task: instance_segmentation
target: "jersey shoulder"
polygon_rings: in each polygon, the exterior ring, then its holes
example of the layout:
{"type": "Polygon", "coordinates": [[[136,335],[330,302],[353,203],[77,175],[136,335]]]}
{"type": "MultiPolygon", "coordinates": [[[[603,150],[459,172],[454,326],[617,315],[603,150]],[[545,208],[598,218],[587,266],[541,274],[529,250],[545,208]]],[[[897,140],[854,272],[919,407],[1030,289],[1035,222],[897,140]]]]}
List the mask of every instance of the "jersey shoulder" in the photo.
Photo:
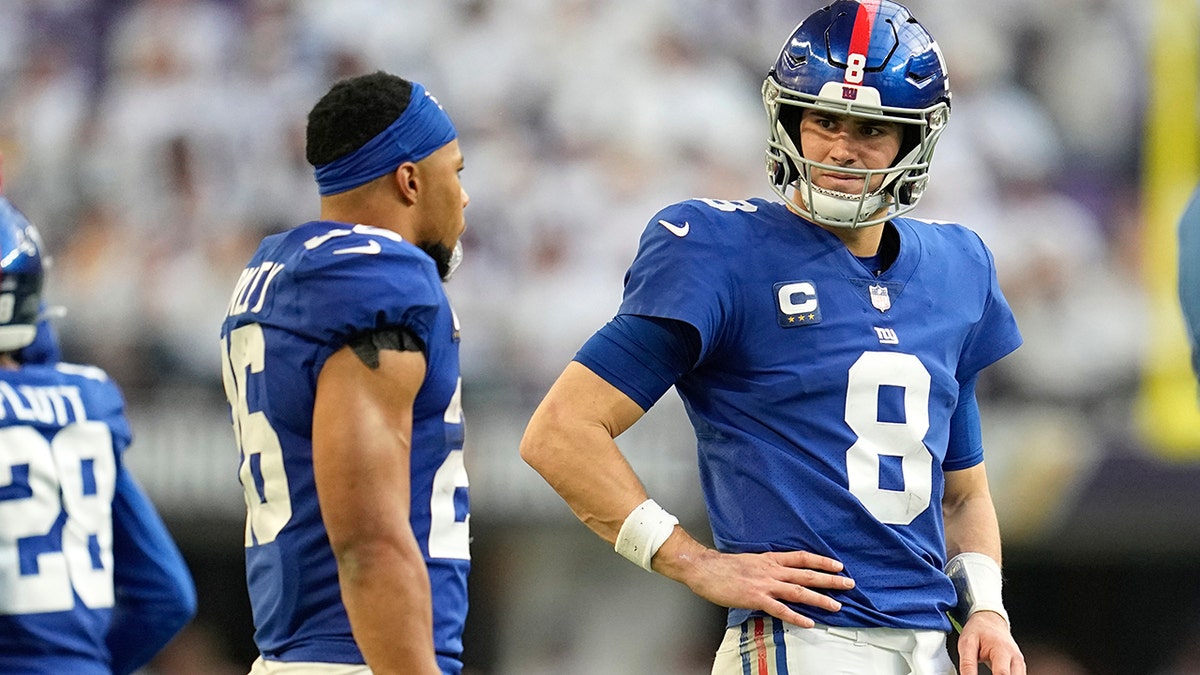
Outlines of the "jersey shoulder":
{"type": "Polygon", "coordinates": [[[440,287],[436,264],[428,255],[393,231],[365,225],[348,225],[323,221],[314,221],[292,231],[282,243],[282,258],[292,265],[291,282],[322,286],[326,291],[351,293],[353,298],[365,285],[376,293],[388,288],[404,289],[409,294],[440,287]]]}
{"type": "Polygon", "coordinates": [[[694,235],[701,238],[712,237],[727,237],[742,228],[751,227],[756,220],[776,217],[778,210],[785,208],[780,204],[757,198],[742,200],[730,200],[706,198],[693,198],[666,206],[651,219],[648,230],[658,226],[666,233],[682,238],[694,235]]]}
{"type": "Polygon", "coordinates": [[[765,231],[764,221],[773,221],[779,217],[777,210],[785,207],[762,199],[728,200],[705,198],[695,198],[667,205],[650,219],[642,236],[641,247],[644,252],[652,251],[659,256],[684,256],[694,260],[704,260],[711,257],[728,260],[748,250],[765,231]]]}
{"type": "Polygon", "coordinates": [[[66,362],[58,362],[50,364],[27,364],[22,366],[13,377],[18,379],[22,385],[41,386],[76,386],[88,397],[123,401],[122,393],[116,382],[111,379],[106,371],[95,365],[81,364],[66,362]]]}
{"type": "Polygon", "coordinates": [[[704,334],[715,331],[734,305],[746,270],[753,269],[765,243],[770,237],[769,221],[777,218],[772,204],[761,200],[741,200],[691,199],[666,206],[652,217],[641,237],[637,254],[625,277],[625,293],[619,312],[677,319],[690,323],[704,334]]]}
{"type": "Polygon", "coordinates": [[[21,424],[31,423],[44,428],[63,427],[70,423],[88,420],[103,422],[111,429],[118,450],[125,448],[132,436],[125,414],[125,402],[120,387],[101,369],[94,366],[60,362],[53,364],[30,364],[11,371],[0,371],[0,406],[5,412],[0,416],[6,423],[21,424]]]}
{"type": "Polygon", "coordinates": [[[77,364],[65,362],[58,362],[52,366],[55,371],[74,378],[80,378],[86,381],[97,383],[97,386],[111,385],[112,387],[116,386],[109,377],[106,371],[97,366],[84,364],[77,364]]]}
{"type": "Polygon", "coordinates": [[[902,229],[907,229],[917,235],[926,246],[955,248],[973,256],[990,257],[990,253],[980,236],[975,231],[964,225],[950,221],[903,217],[892,219],[893,224],[902,229]]]}
{"type": "Polygon", "coordinates": [[[975,270],[986,274],[994,272],[994,260],[991,252],[978,233],[963,225],[954,222],[908,218],[896,218],[891,221],[902,233],[906,231],[919,240],[923,259],[933,258],[948,264],[962,264],[967,271],[975,270]]]}
{"type": "Polygon", "coordinates": [[[370,226],[314,221],[266,239],[240,277],[230,302],[229,315],[234,324],[257,322],[325,340],[388,325],[407,325],[418,330],[429,323],[425,315],[439,307],[445,297],[434,261],[428,254],[390,230],[370,226]]]}

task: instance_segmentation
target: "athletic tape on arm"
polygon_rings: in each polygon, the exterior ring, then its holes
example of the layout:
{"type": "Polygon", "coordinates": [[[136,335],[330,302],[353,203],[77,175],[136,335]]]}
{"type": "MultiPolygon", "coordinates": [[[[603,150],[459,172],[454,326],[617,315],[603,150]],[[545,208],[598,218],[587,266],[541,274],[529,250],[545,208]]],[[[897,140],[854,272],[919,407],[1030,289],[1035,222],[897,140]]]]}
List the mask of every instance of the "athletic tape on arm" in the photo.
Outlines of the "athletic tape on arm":
{"type": "Polygon", "coordinates": [[[675,526],[679,521],[651,499],[647,499],[630,513],[625,520],[619,532],[614,548],[619,554],[648,571],[652,571],[651,561],[656,552],[671,534],[675,526]]]}
{"type": "Polygon", "coordinates": [[[1011,626],[1008,614],[1003,605],[1002,598],[1002,574],[999,564],[989,556],[976,552],[966,552],[956,556],[946,564],[945,572],[954,584],[958,598],[954,619],[964,626],[971,615],[980,611],[988,611],[997,612],[1011,626]]]}

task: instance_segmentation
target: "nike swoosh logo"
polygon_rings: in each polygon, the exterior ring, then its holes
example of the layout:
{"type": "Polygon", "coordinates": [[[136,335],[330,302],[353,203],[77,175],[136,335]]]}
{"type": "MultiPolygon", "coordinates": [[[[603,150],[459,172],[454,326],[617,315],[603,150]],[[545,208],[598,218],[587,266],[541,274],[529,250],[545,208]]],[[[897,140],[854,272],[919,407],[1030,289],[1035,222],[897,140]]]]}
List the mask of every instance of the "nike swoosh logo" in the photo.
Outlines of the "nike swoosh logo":
{"type": "Polygon", "coordinates": [[[674,224],[665,220],[660,219],[658,223],[664,226],[669,231],[676,236],[681,238],[687,235],[690,230],[690,224],[686,221],[682,226],[674,224]]]}
{"type": "Polygon", "coordinates": [[[333,251],[333,255],[356,253],[369,254],[371,255],[380,253],[382,249],[378,241],[370,240],[368,244],[360,246],[349,247],[333,251]]]}

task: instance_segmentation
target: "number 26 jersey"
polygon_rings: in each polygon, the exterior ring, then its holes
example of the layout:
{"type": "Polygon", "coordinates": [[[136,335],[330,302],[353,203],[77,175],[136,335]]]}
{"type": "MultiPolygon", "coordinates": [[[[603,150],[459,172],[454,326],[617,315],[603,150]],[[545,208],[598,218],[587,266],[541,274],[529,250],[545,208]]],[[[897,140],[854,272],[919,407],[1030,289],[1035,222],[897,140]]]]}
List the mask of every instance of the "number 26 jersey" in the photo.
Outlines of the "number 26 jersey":
{"type": "Polygon", "coordinates": [[[247,504],[245,539],[248,588],[256,627],[255,639],[264,657],[271,660],[358,663],[365,661],[353,639],[338,585],[337,567],[322,521],[312,466],[312,416],[317,378],[326,359],[358,333],[403,325],[422,341],[427,361],[426,377],[414,402],[411,453],[411,526],[426,560],[432,588],[435,649],[444,672],[460,672],[461,636],[467,609],[466,581],[469,569],[468,496],[462,450],[463,436],[457,324],[432,258],[391,231],[366,226],[317,221],[266,238],[238,281],[222,331],[223,370],[241,455],[240,476],[247,504]]]}

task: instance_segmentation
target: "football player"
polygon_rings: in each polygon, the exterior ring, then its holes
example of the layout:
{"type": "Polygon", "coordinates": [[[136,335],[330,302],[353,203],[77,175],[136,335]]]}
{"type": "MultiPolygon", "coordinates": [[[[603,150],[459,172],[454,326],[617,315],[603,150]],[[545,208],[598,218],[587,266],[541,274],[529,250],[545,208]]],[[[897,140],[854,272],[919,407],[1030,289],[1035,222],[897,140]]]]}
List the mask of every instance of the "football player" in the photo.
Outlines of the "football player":
{"type": "Polygon", "coordinates": [[[923,196],[934,147],[949,118],[950,93],[945,64],[935,41],[906,8],[890,0],[838,0],[807,17],[787,39],[761,90],[769,122],[767,174],[781,201],[693,199],[669,206],[651,217],[627,277],[619,314],[584,344],[537,409],[522,440],[521,455],[555,488],[581,520],[634,563],[685,584],[713,603],[729,607],[726,637],[716,653],[713,674],[848,673],[944,675],[955,672],[946,645],[952,613],[963,628],[958,644],[963,675],[974,675],[982,661],[998,675],[1026,672],[1001,600],[1000,535],[985,473],[975,383],[979,371],[1020,346],[1019,330],[998,285],[991,254],[977,235],[963,226],[904,218],[923,196]],[[673,385],[681,396],[697,437],[701,481],[716,550],[701,545],[649,496],[614,441],[673,385]]]}
{"type": "Polygon", "coordinates": [[[155,509],[125,466],[123,456],[132,439],[121,392],[100,368],[58,362],[58,348],[49,324],[40,316],[43,276],[41,245],[35,229],[8,200],[0,196],[0,672],[17,675],[51,673],[102,675],[131,673],[147,663],[195,615],[197,602],[192,578],[181,555],[155,509]]]}
{"type": "Polygon", "coordinates": [[[238,280],[221,331],[223,378],[241,458],[239,474],[248,508],[244,539],[248,586],[260,655],[253,673],[354,673],[459,674],[470,565],[467,482],[464,466],[458,324],[442,285],[456,265],[468,197],[459,180],[463,159],[450,118],[421,84],[379,71],[336,83],[309,112],[306,150],[320,191],[320,219],[265,238],[238,280]]]}
{"type": "Polygon", "coordinates": [[[1191,360],[1193,372],[1200,378],[1200,271],[1196,264],[1200,257],[1200,188],[1197,188],[1193,193],[1183,214],[1180,219],[1178,230],[1178,293],[1187,329],[1191,351],[1191,360]]]}

